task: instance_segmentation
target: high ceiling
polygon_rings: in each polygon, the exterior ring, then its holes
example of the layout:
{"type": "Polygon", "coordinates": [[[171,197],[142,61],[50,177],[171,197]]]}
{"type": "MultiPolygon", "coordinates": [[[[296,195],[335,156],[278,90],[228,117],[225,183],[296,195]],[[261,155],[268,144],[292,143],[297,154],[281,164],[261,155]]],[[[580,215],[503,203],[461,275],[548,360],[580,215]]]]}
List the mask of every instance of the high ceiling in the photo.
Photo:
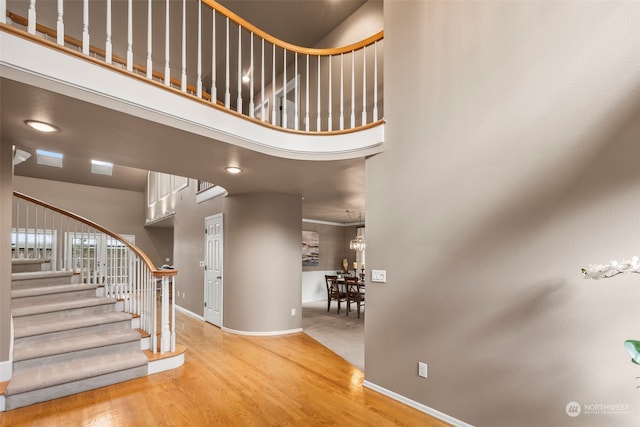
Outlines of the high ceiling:
{"type": "MultiPolygon", "coordinates": [[[[3,142],[9,142],[34,154],[37,148],[65,152],[64,168],[60,169],[36,164],[35,156],[14,168],[17,175],[137,191],[145,191],[147,169],[207,180],[223,186],[231,193],[269,191],[299,194],[303,198],[303,218],[347,223],[352,222],[364,209],[364,159],[333,161],[294,161],[269,156],[215,141],[206,140],[202,137],[58,94],[47,90],[26,85],[3,78],[1,84],[0,136],[3,142]],[[62,132],[55,134],[40,134],[24,125],[23,121],[31,118],[45,118],[60,127],[62,132]],[[114,163],[113,176],[90,174],[90,158],[109,160],[114,163]],[[240,163],[247,173],[232,177],[220,172],[231,158],[240,163]]],[[[219,2],[265,31],[291,43],[307,46],[317,45],[325,36],[365,2],[350,0],[264,0],[236,1],[219,2]]]]}

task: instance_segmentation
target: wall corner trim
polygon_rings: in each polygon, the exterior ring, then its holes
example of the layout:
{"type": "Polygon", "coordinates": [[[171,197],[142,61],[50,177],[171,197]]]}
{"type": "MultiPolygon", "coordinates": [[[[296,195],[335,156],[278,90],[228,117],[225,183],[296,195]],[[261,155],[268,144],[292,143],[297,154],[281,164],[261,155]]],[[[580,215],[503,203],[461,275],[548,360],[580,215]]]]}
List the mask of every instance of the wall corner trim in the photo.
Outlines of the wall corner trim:
{"type": "Polygon", "coordinates": [[[267,331],[263,332],[245,331],[236,330],[228,328],[223,326],[221,329],[226,332],[228,332],[240,335],[253,336],[270,336],[283,335],[295,333],[303,332],[303,328],[298,328],[286,330],[278,331],[267,331]]]}
{"type": "Polygon", "coordinates": [[[473,427],[472,425],[455,418],[430,407],[401,395],[385,388],[365,380],[363,382],[363,386],[405,404],[431,416],[448,423],[456,427],[473,427]]]}
{"type": "Polygon", "coordinates": [[[9,381],[12,377],[12,361],[10,360],[6,361],[0,362],[0,382],[2,382],[9,381]]]}
{"type": "Polygon", "coordinates": [[[175,306],[176,310],[177,310],[185,314],[202,321],[205,321],[204,317],[195,313],[176,304],[175,306]]]}

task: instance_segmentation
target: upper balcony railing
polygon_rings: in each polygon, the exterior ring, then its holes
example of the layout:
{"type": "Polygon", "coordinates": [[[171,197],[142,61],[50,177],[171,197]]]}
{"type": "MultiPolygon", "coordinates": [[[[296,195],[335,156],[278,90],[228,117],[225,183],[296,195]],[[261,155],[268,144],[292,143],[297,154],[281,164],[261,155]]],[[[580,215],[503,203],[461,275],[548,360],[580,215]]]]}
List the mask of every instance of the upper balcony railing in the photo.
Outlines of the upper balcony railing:
{"type": "Polygon", "coordinates": [[[215,108],[224,108],[258,123],[287,130],[313,133],[344,132],[366,128],[382,122],[382,63],[383,31],[350,46],[327,49],[307,48],[294,45],[273,37],[244,20],[213,0],[156,0],[138,1],[86,0],[70,2],[61,0],[47,2],[0,0],[0,19],[13,26],[21,27],[32,35],[36,35],[123,69],[210,103],[215,108]]]}

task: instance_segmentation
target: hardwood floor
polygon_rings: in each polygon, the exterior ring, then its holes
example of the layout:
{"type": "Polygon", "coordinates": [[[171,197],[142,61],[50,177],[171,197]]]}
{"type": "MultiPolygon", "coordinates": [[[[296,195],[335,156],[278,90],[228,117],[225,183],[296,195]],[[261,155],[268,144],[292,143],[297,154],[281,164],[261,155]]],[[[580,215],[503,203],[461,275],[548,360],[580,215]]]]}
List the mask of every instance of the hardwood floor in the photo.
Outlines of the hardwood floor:
{"type": "Polygon", "coordinates": [[[416,410],[363,387],[363,373],[304,333],[275,337],[246,337],[223,332],[219,328],[177,312],[178,342],[187,346],[185,365],[177,369],[75,395],[14,410],[0,413],[0,426],[96,426],[226,426],[300,426],[323,425],[354,426],[430,426],[439,427],[448,425],[416,410]]]}

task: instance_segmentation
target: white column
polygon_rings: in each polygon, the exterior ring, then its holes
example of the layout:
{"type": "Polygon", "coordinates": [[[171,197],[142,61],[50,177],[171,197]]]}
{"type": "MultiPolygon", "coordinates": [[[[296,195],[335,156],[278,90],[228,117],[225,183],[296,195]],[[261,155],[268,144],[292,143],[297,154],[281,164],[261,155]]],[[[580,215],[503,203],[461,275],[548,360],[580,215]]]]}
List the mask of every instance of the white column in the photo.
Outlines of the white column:
{"type": "Polygon", "coordinates": [[[162,277],[161,296],[161,334],[160,353],[163,354],[171,349],[171,334],[169,314],[169,281],[168,277],[164,276],[162,277]]]}
{"type": "Polygon", "coordinates": [[[112,39],[111,41],[112,31],[112,15],[111,0],[107,0],[106,25],[106,37],[105,56],[105,60],[108,64],[112,64],[112,39]]]}
{"type": "MultiPolygon", "coordinates": [[[[57,44],[64,45],[64,11],[63,0],[58,0],[57,3],[57,44]]],[[[0,11],[3,19],[5,17],[6,11],[0,11]]],[[[0,3],[6,4],[5,0],[1,0],[0,3]]]]}
{"type": "Polygon", "coordinates": [[[84,0],[83,5],[83,23],[82,27],[83,31],[83,36],[82,41],[83,39],[82,50],[83,54],[88,55],[90,51],[90,47],[89,24],[89,0],[84,0]]]}

